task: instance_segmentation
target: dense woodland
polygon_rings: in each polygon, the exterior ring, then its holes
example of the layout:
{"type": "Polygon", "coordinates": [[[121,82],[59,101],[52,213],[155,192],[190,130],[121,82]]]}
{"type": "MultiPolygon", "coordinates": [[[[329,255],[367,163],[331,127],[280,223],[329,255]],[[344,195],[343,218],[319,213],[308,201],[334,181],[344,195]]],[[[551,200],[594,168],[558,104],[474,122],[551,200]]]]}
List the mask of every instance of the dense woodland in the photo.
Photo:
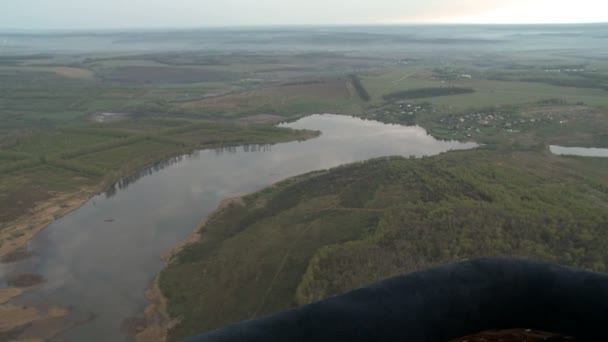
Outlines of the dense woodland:
{"type": "Polygon", "coordinates": [[[608,184],[606,178],[595,173],[599,163],[608,166],[608,161],[600,159],[558,158],[530,152],[498,152],[478,150],[450,153],[423,159],[384,158],[300,176],[244,198],[244,204],[235,204],[214,215],[202,231],[202,239],[184,249],[161,275],[161,288],[169,299],[169,314],[182,320],[170,333],[170,341],[231,323],[323,299],[387,277],[443,263],[484,256],[507,256],[540,259],[600,271],[608,270],[608,184]],[[579,170],[578,174],[567,171],[573,166],[579,170]]]}
{"type": "Polygon", "coordinates": [[[361,80],[358,76],[353,74],[354,75],[350,75],[351,81],[352,84],[356,92],[360,99],[366,102],[370,101],[371,97],[363,84],[361,80]]]}
{"type": "Polygon", "coordinates": [[[470,94],[475,92],[475,90],[470,88],[448,87],[442,88],[425,88],[402,91],[392,93],[384,95],[383,99],[387,101],[402,100],[406,100],[426,98],[443,96],[454,95],[470,94]]]}

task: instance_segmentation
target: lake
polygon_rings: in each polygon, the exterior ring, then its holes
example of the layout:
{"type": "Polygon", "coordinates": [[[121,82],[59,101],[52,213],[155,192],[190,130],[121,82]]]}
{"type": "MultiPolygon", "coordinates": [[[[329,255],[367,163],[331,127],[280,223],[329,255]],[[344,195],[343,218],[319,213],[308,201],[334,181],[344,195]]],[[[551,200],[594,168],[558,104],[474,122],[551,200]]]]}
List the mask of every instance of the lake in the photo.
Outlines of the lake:
{"type": "Polygon", "coordinates": [[[608,149],[604,148],[593,148],[571,147],[566,147],[551,145],[550,148],[551,153],[558,155],[585,156],[583,157],[608,157],[608,149]]]}
{"type": "Polygon", "coordinates": [[[95,196],[79,209],[53,223],[31,241],[28,246],[31,256],[21,261],[0,265],[0,281],[5,287],[7,278],[26,273],[41,274],[47,280],[12,303],[33,306],[44,312],[56,305],[72,309],[70,315],[41,321],[33,324],[20,334],[18,338],[35,337],[51,338],[55,334],[64,341],[130,341],[134,338],[121,333],[121,324],[126,318],[141,315],[147,303],[143,293],[154,277],[164,266],[161,256],[173,246],[188,237],[199,221],[215,209],[223,199],[254,192],[283,179],[310,171],[330,168],[344,164],[388,155],[417,156],[433,155],[450,150],[475,148],[477,144],[435,140],[423,128],[391,125],[344,116],[326,114],[309,116],[298,121],[280,125],[286,127],[320,130],[323,135],[313,140],[261,146],[255,145],[198,151],[192,154],[166,160],[122,180],[105,193],[95,196]]]}

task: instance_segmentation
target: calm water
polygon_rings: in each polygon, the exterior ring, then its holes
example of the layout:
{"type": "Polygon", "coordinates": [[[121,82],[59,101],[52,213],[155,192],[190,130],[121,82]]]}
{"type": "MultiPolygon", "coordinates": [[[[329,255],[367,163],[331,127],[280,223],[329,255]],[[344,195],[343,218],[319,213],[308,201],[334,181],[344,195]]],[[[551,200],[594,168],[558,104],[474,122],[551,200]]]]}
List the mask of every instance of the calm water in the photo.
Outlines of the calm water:
{"type": "Polygon", "coordinates": [[[390,125],[343,116],[331,115],[313,115],[283,126],[321,130],[321,137],[304,142],[296,142],[267,146],[245,146],[215,150],[204,150],[188,156],[171,159],[123,180],[107,193],[94,197],[80,209],[55,222],[30,242],[29,247],[33,255],[24,261],[0,266],[0,280],[23,273],[39,273],[48,281],[14,302],[26,305],[33,305],[43,310],[53,305],[70,306],[74,309],[69,319],[56,319],[44,324],[35,324],[20,337],[36,336],[71,327],[58,336],[68,341],[128,341],[133,339],[120,332],[121,322],[126,318],[140,314],[147,303],[143,293],[155,275],[163,266],[160,256],[174,245],[187,237],[202,217],[214,210],[222,199],[253,192],[280,180],[309,171],[330,168],[341,164],[389,155],[415,156],[434,155],[448,150],[474,148],[476,144],[438,141],[428,135],[422,128],[390,125]]]}
{"type": "Polygon", "coordinates": [[[553,154],[560,155],[585,156],[583,157],[608,157],[608,149],[604,148],[593,148],[571,147],[566,147],[551,145],[550,150],[553,154]]]}

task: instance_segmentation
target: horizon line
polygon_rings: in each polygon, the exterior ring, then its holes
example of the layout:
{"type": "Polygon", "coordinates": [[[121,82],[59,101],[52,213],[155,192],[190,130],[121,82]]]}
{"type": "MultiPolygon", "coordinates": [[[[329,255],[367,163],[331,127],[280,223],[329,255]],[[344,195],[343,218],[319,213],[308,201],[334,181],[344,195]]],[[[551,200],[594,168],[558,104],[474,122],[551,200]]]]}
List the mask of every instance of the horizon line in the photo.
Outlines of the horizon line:
{"type": "Polygon", "coordinates": [[[356,23],[350,24],[346,23],[334,24],[329,23],[323,24],[268,24],[228,25],[188,26],[179,27],[171,26],[143,26],[121,27],[94,27],[90,28],[82,27],[69,27],[61,28],[57,27],[43,28],[34,28],[0,27],[0,32],[7,32],[11,31],[16,32],[83,32],[106,31],[134,31],[138,30],[147,31],[174,31],[224,29],[244,29],[267,28],[299,28],[330,27],[334,28],[345,27],[386,27],[391,26],[395,27],[402,26],[560,26],[558,25],[568,26],[607,25],[608,21],[602,22],[554,22],[544,23],[540,22],[518,23],[501,23],[479,22],[423,22],[401,23],[356,23]]]}

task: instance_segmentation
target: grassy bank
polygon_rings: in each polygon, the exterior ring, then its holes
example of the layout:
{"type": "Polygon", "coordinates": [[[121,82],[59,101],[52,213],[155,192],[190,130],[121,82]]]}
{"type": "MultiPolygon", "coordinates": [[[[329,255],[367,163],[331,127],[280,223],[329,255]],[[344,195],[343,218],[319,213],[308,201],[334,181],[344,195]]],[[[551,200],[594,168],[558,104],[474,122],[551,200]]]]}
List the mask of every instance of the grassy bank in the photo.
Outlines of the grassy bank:
{"type": "Polygon", "coordinates": [[[91,196],[103,190],[120,179],[146,166],[178,154],[185,154],[197,149],[246,144],[270,144],[314,137],[318,132],[286,129],[265,125],[181,121],[175,120],[146,119],[136,121],[128,120],[115,123],[33,131],[0,148],[0,157],[4,159],[0,167],[0,255],[5,255],[21,245],[42,228],[57,218],[78,207],[91,196]]]}
{"type": "Polygon", "coordinates": [[[501,152],[479,150],[450,153],[424,159],[385,158],[296,177],[244,198],[244,204],[235,204],[215,214],[201,230],[201,239],[187,246],[173,258],[160,277],[160,287],[169,300],[169,314],[181,322],[169,332],[169,341],[177,341],[187,336],[324,298],[397,274],[451,261],[483,256],[509,256],[541,259],[604,272],[608,263],[606,230],[608,226],[608,181],[600,172],[608,167],[608,160],[553,157],[545,154],[528,152],[501,152]]]}

